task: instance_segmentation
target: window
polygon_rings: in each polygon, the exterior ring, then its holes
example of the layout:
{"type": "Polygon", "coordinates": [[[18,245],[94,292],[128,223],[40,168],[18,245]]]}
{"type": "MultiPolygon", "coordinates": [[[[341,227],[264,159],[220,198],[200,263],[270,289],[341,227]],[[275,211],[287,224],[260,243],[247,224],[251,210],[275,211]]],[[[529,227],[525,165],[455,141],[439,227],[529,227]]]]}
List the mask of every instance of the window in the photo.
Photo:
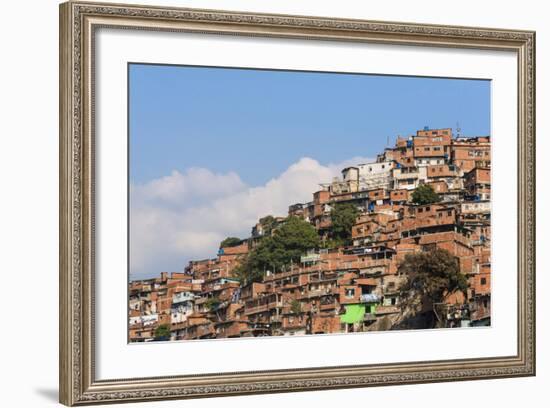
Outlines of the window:
{"type": "Polygon", "coordinates": [[[486,278],[481,278],[480,282],[482,286],[483,285],[486,285],[487,281],[486,278]]]}
{"type": "Polygon", "coordinates": [[[430,147],[426,147],[425,146],[424,151],[430,151],[430,147]]]}
{"type": "Polygon", "coordinates": [[[355,289],[353,288],[349,288],[345,289],[345,294],[346,298],[351,298],[355,297],[355,289]]]}

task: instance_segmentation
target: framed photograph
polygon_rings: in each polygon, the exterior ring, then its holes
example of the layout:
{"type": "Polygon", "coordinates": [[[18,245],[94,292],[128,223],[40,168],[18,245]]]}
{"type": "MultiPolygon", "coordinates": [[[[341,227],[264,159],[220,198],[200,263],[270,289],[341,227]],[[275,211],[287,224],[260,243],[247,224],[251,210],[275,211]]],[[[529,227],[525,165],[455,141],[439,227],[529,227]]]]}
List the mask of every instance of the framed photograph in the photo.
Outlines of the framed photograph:
{"type": "Polygon", "coordinates": [[[511,377],[535,375],[535,32],[526,31],[143,6],[72,2],[60,5],[60,402],[72,405],[511,377]]]}

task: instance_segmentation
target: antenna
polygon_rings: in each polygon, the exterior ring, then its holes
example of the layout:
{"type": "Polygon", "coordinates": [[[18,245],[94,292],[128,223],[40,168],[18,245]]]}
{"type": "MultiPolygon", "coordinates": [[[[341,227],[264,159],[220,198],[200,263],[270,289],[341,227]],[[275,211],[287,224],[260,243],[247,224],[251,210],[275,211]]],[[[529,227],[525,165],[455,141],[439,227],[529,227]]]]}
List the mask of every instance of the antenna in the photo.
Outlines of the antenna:
{"type": "Polygon", "coordinates": [[[460,137],[461,133],[461,129],[460,124],[457,120],[456,126],[457,138],[460,137]]]}

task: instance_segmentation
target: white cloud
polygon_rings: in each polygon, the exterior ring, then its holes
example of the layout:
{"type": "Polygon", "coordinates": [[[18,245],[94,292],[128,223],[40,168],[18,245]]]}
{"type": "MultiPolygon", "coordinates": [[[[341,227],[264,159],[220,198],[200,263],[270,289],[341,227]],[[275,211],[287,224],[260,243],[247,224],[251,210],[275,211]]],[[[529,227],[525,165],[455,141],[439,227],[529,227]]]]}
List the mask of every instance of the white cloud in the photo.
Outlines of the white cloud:
{"type": "Polygon", "coordinates": [[[171,175],[142,184],[131,186],[130,233],[130,258],[131,274],[133,279],[149,276],[156,276],[162,271],[181,271],[189,260],[215,257],[219,242],[228,236],[248,237],[252,227],[259,218],[270,214],[285,216],[290,204],[310,201],[322,182],[330,182],[334,176],[339,176],[342,168],[354,164],[368,162],[367,158],[357,157],[338,164],[322,165],[314,159],[304,157],[292,165],[285,171],[262,186],[248,187],[236,173],[217,174],[202,168],[192,168],[183,173],[174,170],[171,175]]]}
{"type": "Polygon", "coordinates": [[[133,185],[131,188],[132,199],[138,204],[152,204],[156,203],[160,205],[187,206],[194,204],[201,200],[210,200],[228,195],[237,191],[241,191],[247,187],[236,173],[232,172],[225,174],[214,174],[210,170],[202,168],[190,168],[183,174],[176,170],[172,171],[171,175],[155,179],[145,184],[137,185],[133,185]]]}

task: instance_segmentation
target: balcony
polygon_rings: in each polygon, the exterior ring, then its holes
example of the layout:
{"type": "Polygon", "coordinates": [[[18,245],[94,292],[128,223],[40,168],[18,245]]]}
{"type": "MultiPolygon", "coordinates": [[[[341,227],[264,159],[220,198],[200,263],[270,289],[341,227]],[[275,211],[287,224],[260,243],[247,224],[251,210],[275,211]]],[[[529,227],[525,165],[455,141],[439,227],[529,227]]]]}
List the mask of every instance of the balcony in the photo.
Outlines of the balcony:
{"type": "Polygon", "coordinates": [[[281,301],[277,302],[273,302],[250,307],[245,307],[244,315],[248,315],[255,314],[269,311],[270,310],[275,308],[279,308],[283,307],[283,303],[281,301]]]}
{"type": "Polygon", "coordinates": [[[398,313],[401,311],[399,307],[397,306],[377,306],[376,309],[376,315],[380,315],[389,314],[398,313]]]}
{"type": "MultiPolygon", "coordinates": [[[[271,274],[272,275],[265,276],[264,281],[264,283],[276,280],[294,276],[299,275],[302,269],[301,269],[302,268],[293,268],[295,269],[289,271],[283,272],[279,272],[271,274]]],[[[302,270],[307,270],[307,268],[305,268],[302,270]]]]}
{"type": "Polygon", "coordinates": [[[324,304],[320,304],[319,306],[319,310],[322,311],[326,311],[333,310],[339,305],[335,302],[331,302],[331,303],[324,304]]]}
{"type": "Polygon", "coordinates": [[[377,276],[381,275],[385,273],[390,273],[390,267],[392,262],[391,259],[382,259],[378,260],[370,260],[362,265],[360,267],[360,272],[359,272],[361,276],[377,276]]]}
{"type": "Polygon", "coordinates": [[[337,279],[338,275],[337,273],[322,273],[320,277],[318,273],[313,273],[309,275],[309,278],[310,282],[317,282],[332,281],[337,279]]]}
{"type": "MultiPolygon", "coordinates": [[[[325,288],[324,289],[310,290],[304,293],[301,297],[303,299],[309,299],[322,296],[329,295],[334,293],[333,288],[325,288]]],[[[334,288],[334,289],[338,289],[336,288],[334,288]]]]}
{"type": "Polygon", "coordinates": [[[416,170],[416,171],[404,173],[402,172],[395,172],[393,176],[394,179],[400,181],[410,179],[416,179],[418,178],[420,174],[418,170],[416,170]]]}

